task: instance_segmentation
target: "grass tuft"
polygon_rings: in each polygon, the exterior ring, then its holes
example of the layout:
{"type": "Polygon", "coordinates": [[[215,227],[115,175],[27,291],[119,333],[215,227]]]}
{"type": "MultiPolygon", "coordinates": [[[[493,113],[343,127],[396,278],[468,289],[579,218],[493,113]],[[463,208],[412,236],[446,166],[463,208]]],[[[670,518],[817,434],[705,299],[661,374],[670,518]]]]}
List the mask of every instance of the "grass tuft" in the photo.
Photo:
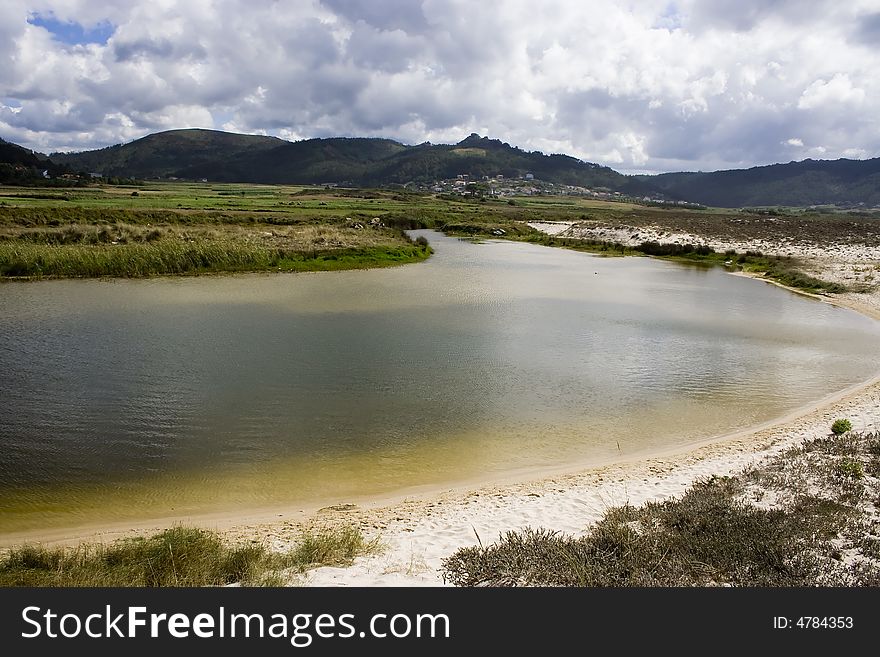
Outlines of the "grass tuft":
{"type": "Polygon", "coordinates": [[[302,571],[312,567],[322,565],[343,566],[350,565],[353,559],[358,556],[373,554],[379,551],[381,547],[377,539],[367,541],[361,531],[353,527],[343,527],[336,529],[305,533],[296,547],[290,554],[290,565],[302,571]]]}
{"type": "Polygon", "coordinates": [[[73,548],[50,548],[26,545],[12,549],[0,561],[0,586],[55,587],[176,587],[221,586],[236,583],[244,585],[279,586],[287,582],[289,569],[299,572],[323,565],[346,565],[356,556],[379,550],[378,540],[367,541],[358,529],[347,527],[326,530],[318,534],[305,534],[299,547],[288,553],[275,553],[260,545],[233,546],[224,543],[217,533],[190,527],[175,527],[146,538],[124,539],[109,545],[84,544],[73,548]]]}

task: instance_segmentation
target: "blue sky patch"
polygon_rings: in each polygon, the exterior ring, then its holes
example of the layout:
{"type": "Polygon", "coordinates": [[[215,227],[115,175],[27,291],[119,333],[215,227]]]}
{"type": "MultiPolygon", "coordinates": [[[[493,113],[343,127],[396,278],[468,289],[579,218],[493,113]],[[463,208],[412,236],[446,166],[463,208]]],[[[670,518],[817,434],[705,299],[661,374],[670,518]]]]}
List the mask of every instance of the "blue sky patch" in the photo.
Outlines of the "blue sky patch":
{"type": "Polygon", "coordinates": [[[674,2],[670,2],[652,26],[654,29],[666,29],[671,31],[682,28],[682,16],[674,2]]]}
{"type": "Polygon", "coordinates": [[[87,27],[73,21],[60,21],[53,14],[45,15],[36,13],[29,16],[28,22],[33,25],[47,29],[57,41],[71,45],[77,45],[93,43],[105,44],[115,31],[115,26],[108,21],[103,21],[93,26],[87,27]]]}

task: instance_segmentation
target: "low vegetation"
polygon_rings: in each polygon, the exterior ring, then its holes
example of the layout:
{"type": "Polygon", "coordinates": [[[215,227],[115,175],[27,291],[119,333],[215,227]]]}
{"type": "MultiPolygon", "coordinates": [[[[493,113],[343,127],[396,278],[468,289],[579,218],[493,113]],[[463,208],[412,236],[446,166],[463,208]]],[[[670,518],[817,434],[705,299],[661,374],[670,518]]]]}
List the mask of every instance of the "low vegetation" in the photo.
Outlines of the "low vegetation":
{"type": "Polygon", "coordinates": [[[847,419],[836,419],[832,425],[831,430],[833,434],[838,435],[843,434],[852,430],[852,426],[851,422],[847,419]]]}
{"type": "Polygon", "coordinates": [[[803,272],[801,263],[795,258],[783,256],[769,256],[759,252],[747,251],[740,253],[733,251],[718,252],[704,244],[661,243],[654,241],[643,242],[632,247],[616,242],[586,239],[563,238],[539,234],[527,236],[527,241],[611,256],[654,256],[673,260],[717,266],[723,266],[741,271],[762,275],[783,285],[808,292],[825,294],[846,292],[847,288],[841,284],[816,278],[803,272]]]}
{"type": "Polygon", "coordinates": [[[460,549],[443,562],[443,578],[449,583],[466,586],[880,586],[880,518],[875,508],[880,499],[880,434],[847,434],[841,437],[821,438],[806,442],[734,477],[712,477],[699,482],[678,499],[612,508],[581,538],[540,529],[506,533],[496,544],[460,549]]]}
{"type": "Polygon", "coordinates": [[[12,549],[0,561],[0,586],[53,587],[177,587],[240,585],[284,585],[294,574],[325,565],[348,565],[357,556],[375,553],[381,547],[377,540],[367,541],[358,529],[347,527],[304,533],[294,548],[286,553],[273,552],[261,545],[228,545],[217,533],[190,527],[175,527],[149,537],[120,540],[109,545],[85,544],[70,548],[50,548],[28,545],[12,549]]]}
{"type": "Polygon", "coordinates": [[[47,190],[23,187],[0,187],[0,278],[67,276],[141,276],[229,271],[296,271],[381,266],[419,260],[430,255],[430,248],[414,248],[403,230],[430,227],[452,235],[482,239],[513,239],[610,255],[649,255],[741,270],[765,276],[790,287],[821,294],[844,292],[844,286],[808,275],[806,264],[792,257],[768,255],[755,251],[719,253],[702,244],[676,244],[662,239],[626,246],[621,243],[557,238],[532,229],[527,223],[562,221],[600,228],[625,229],[632,235],[652,232],[661,236],[686,233],[709,241],[824,246],[880,246],[875,216],[852,212],[786,211],[701,209],[652,206],[571,196],[535,196],[511,198],[474,197],[416,192],[406,189],[369,189],[154,181],[122,185],[103,184],[47,190]]]}
{"type": "Polygon", "coordinates": [[[366,540],[359,529],[348,526],[336,529],[324,529],[320,531],[304,533],[297,545],[290,555],[291,562],[301,572],[308,568],[320,566],[345,566],[350,565],[353,559],[358,556],[377,553],[382,547],[376,539],[370,541],[366,540]]]}
{"type": "Polygon", "coordinates": [[[813,293],[840,293],[848,291],[846,286],[833,282],[826,281],[812,276],[803,272],[799,267],[799,263],[792,258],[773,256],[747,256],[742,266],[743,270],[755,273],[759,273],[785,286],[813,293]]]}
{"type": "Polygon", "coordinates": [[[0,276],[24,278],[67,277],[138,277],[172,274],[193,274],[222,271],[311,271],[377,267],[419,261],[432,253],[427,243],[414,243],[397,229],[318,225],[272,226],[255,228],[233,224],[224,226],[196,225],[151,225],[120,223],[99,225],[75,223],[58,226],[21,227],[0,229],[0,276]]]}

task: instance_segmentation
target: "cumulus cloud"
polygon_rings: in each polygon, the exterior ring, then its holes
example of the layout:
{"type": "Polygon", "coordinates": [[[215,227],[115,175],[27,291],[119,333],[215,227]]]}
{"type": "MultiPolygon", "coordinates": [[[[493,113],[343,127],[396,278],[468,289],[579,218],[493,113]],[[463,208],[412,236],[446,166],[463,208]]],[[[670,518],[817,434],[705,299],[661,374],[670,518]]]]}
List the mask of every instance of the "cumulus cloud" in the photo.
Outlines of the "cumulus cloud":
{"type": "Polygon", "coordinates": [[[457,141],[475,131],[533,151],[564,152],[626,171],[707,170],[764,164],[799,157],[880,156],[880,90],[878,84],[880,17],[876,0],[718,0],[616,3],[612,0],[478,3],[462,0],[300,0],[282,3],[265,0],[211,0],[96,3],[85,0],[5,0],[0,13],[0,133],[2,137],[43,151],[97,148],[170,128],[203,127],[275,135],[288,139],[336,135],[383,136],[411,143],[457,141]],[[98,26],[107,32],[106,42],[76,42],[69,34],[86,34],[98,26]],[[51,29],[62,22],[71,27],[63,39],[51,29]]]}
{"type": "Polygon", "coordinates": [[[804,91],[798,101],[798,109],[811,109],[831,104],[836,105],[858,105],[865,100],[866,93],[863,89],[855,87],[846,74],[837,74],[829,80],[819,79],[810,84],[804,91]]]}

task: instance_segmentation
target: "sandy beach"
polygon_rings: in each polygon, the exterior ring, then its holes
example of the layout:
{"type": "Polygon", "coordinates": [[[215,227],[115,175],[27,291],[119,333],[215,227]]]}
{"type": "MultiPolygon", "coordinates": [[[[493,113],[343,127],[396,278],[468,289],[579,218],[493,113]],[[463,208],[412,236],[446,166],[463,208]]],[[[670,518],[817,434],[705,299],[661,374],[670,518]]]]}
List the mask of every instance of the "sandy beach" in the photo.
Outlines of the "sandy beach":
{"type": "MultiPolygon", "coordinates": [[[[880,376],[819,401],[772,422],[684,448],[596,466],[572,473],[522,475],[518,481],[486,483],[444,490],[425,490],[380,500],[344,500],[323,509],[277,509],[250,515],[166,519],[137,526],[83,528],[74,536],[67,532],[33,539],[46,543],[65,543],[81,540],[110,540],[137,532],[142,533],[179,523],[192,524],[218,530],[235,542],[261,542],[279,551],[289,549],[303,530],[348,524],[359,527],[369,539],[378,538],[385,548],[377,555],[359,558],[349,568],[324,567],[291,577],[290,584],[310,586],[443,586],[441,567],[443,559],[462,547],[491,544],[507,531],[539,527],[579,536],[610,507],[680,496],[694,481],[713,475],[731,475],[804,440],[829,435],[832,422],[839,417],[849,418],[856,432],[880,431],[880,376]]],[[[854,267],[875,268],[880,262],[878,249],[849,246],[843,250],[804,249],[799,254],[810,259],[818,275],[846,282],[854,267]]],[[[880,320],[880,293],[875,291],[840,295],[823,300],[852,309],[880,320]]],[[[535,226],[545,231],[575,236],[587,234],[571,224],[535,226]]],[[[712,246],[743,249],[745,244],[730,245],[712,246]]]]}
{"type": "MultiPolygon", "coordinates": [[[[638,505],[649,500],[661,500],[682,494],[693,482],[712,475],[731,475],[804,440],[828,435],[831,423],[838,417],[848,417],[857,431],[880,431],[880,383],[876,380],[859,390],[849,393],[836,401],[820,404],[798,416],[762,430],[746,432],[674,454],[656,456],[591,469],[578,473],[547,477],[512,485],[479,487],[468,491],[450,491],[437,495],[407,499],[388,506],[325,509],[303,523],[309,527],[351,523],[361,527],[367,536],[380,538],[387,549],[380,555],[358,559],[353,566],[345,568],[319,568],[292,583],[317,586],[432,586],[444,584],[439,570],[443,559],[461,547],[492,543],[506,531],[541,527],[579,536],[610,507],[626,504],[638,505]]],[[[258,537],[278,549],[288,548],[301,523],[243,525],[229,531],[236,538],[258,537]]]]}

